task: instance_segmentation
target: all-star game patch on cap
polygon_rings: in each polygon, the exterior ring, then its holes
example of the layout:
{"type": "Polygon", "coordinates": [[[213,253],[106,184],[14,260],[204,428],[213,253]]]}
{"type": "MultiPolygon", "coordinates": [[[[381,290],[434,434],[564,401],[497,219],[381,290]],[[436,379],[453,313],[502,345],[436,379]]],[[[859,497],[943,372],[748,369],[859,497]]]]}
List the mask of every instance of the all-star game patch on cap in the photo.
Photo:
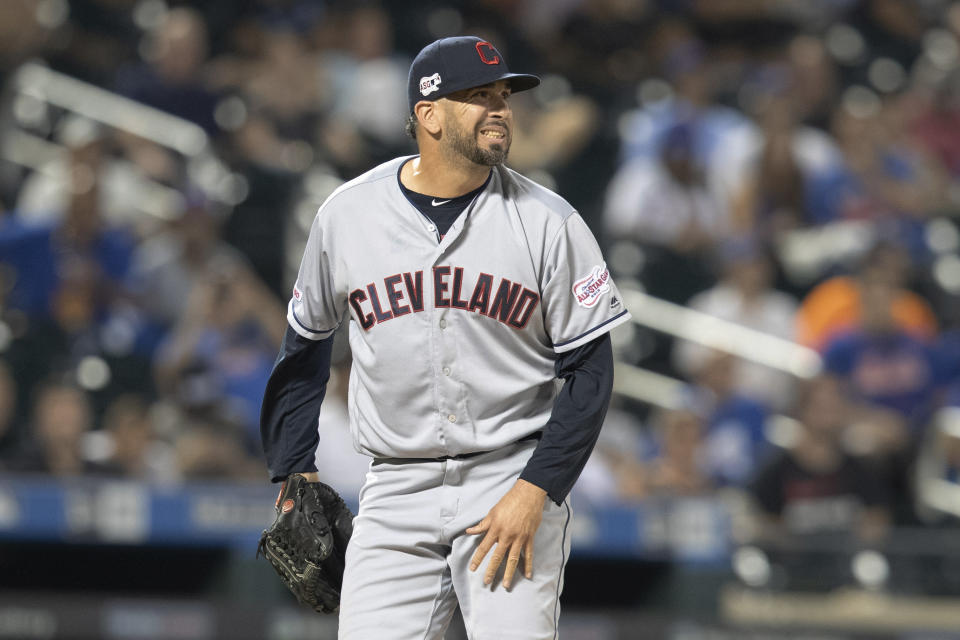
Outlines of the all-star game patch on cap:
{"type": "Polygon", "coordinates": [[[511,73],[503,57],[493,45],[477,37],[469,36],[459,36],[440,39],[423,48],[414,60],[410,68],[408,80],[408,100],[411,114],[420,100],[434,100],[460,90],[484,85],[500,80],[509,80],[512,92],[522,91],[536,87],[541,81],[536,75],[511,73]]]}

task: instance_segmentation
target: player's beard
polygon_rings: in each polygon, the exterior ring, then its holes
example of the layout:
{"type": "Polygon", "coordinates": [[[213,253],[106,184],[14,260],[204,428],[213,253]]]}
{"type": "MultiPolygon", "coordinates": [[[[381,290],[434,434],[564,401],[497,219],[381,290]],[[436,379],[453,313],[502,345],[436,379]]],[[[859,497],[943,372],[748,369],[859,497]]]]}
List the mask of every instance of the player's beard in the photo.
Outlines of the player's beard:
{"type": "Polygon", "coordinates": [[[478,144],[479,130],[484,127],[479,127],[473,135],[469,135],[458,123],[455,127],[449,129],[449,144],[452,151],[475,164],[487,166],[496,166],[504,163],[509,153],[511,138],[509,130],[506,126],[502,126],[505,136],[500,142],[492,142],[489,148],[483,148],[478,144]]]}

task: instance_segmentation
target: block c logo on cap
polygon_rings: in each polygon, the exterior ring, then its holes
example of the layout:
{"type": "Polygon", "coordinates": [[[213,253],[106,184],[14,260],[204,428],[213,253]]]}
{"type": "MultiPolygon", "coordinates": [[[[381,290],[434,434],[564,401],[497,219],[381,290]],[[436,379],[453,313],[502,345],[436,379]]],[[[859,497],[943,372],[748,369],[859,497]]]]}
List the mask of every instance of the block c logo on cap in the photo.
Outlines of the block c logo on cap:
{"type": "Polygon", "coordinates": [[[481,58],[482,62],[488,65],[495,65],[500,63],[500,59],[495,48],[488,42],[481,41],[476,43],[476,49],[480,58],[481,58]],[[486,57],[489,53],[490,58],[486,57]]]}
{"type": "Polygon", "coordinates": [[[431,93],[439,90],[439,86],[441,82],[441,78],[439,73],[436,73],[431,76],[420,78],[419,87],[421,94],[425,97],[431,93]]]}

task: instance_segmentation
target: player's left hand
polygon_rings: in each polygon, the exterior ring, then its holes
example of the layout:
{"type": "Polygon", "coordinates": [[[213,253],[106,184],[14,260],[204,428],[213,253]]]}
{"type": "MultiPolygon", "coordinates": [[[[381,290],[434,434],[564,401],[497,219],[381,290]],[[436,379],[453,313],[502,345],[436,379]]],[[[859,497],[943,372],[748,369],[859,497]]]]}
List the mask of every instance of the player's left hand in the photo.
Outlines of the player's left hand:
{"type": "Polygon", "coordinates": [[[477,525],[465,530],[470,535],[485,534],[470,562],[470,570],[475,572],[489,551],[496,545],[486,570],[484,584],[491,584],[506,555],[507,562],[504,573],[503,586],[509,589],[522,554],[524,558],[524,574],[529,580],[533,576],[534,536],[541,522],[546,495],[542,488],[519,478],[516,483],[477,525]]]}

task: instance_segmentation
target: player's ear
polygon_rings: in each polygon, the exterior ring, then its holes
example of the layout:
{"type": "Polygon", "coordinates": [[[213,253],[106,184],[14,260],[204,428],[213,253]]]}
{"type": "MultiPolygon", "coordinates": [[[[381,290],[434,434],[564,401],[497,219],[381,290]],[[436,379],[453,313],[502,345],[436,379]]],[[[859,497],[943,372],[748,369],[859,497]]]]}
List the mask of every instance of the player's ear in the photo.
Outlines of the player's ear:
{"type": "Polygon", "coordinates": [[[440,112],[436,101],[428,101],[424,100],[417,103],[414,108],[414,112],[422,128],[433,136],[437,136],[441,130],[440,112]]]}

